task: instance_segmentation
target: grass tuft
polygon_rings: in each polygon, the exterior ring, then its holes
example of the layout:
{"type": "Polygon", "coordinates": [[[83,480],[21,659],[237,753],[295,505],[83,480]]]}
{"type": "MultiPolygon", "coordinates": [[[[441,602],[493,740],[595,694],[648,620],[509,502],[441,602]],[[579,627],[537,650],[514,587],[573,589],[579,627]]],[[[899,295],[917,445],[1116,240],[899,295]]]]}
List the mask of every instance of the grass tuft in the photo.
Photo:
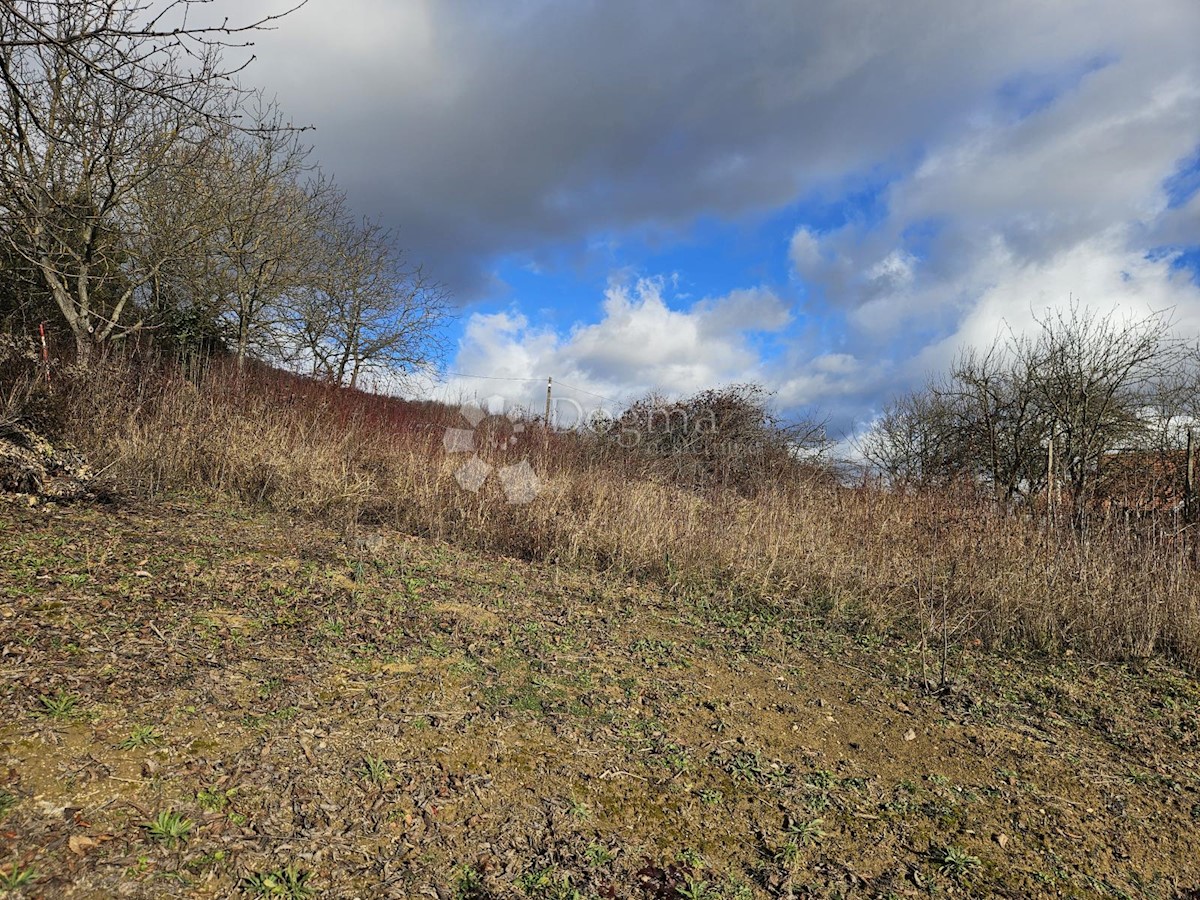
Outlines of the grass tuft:
{"type": "Polygon", "coordinates": [[[154,819],[144,824],[150,838],[168,847],[172,847],[187,840],[191,833],[195,823],[185,818],[180,813],[173,811],[161,811],[154,819]]]}
{"type": "Polygon", "coordinates": [[[309,884],[311,874],[292,864],[286,867],[262,873],[254,873],[243,880],[243,890],[252,896],[266,898],[285,898],[285,900],[303,900],[316,895],[316,889],[309,884]]]}
{"type": "Polygon", "coordinates": [[[135,726],[130,735],[117,744],[118,749],[130,750],[135,748],[157,746],[162,742],[162,736],[155,726],[135,726]]]}
{"type": "Polygon", "coordinates": [[[47,718],[63,721],[73,718],[78,714],[79,696],[60,689],[54,696],[43,696],[39,697],[40,705],[39,714],[47,718]]]}

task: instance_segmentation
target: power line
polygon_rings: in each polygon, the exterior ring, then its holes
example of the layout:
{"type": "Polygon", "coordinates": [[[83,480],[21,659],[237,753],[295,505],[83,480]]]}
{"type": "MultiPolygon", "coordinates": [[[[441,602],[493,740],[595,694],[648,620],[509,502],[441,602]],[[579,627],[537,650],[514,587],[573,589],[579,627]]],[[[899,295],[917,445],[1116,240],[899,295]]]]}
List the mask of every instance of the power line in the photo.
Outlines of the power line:
{"type": "Polygon", "coordinates": [[[478,375],[448,371],[441,373],[446,376],[465,378],[493,380],[533,383],[540,383],[546,379],[540,378],[525,378],[505,376],[478,375]]]}
{"type": "Polygon", "coordinates": [[[619,401],[613,399],[560,381],[555,381],[556,385],[570,389],[605,401],[611,403],[619,405],[619,401]]]}

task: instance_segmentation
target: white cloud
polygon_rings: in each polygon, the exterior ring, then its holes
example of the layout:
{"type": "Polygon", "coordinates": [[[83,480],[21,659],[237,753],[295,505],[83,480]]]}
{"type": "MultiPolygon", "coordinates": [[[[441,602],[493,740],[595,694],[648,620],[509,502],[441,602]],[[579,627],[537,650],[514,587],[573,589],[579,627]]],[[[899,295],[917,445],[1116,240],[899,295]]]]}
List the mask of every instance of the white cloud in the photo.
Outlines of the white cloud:
{"type": "Polygon", "coordinates": [[[1018,332],[1028,330],[1047,308],[1062,307],[1073,299],[1097,311],[1144,316],[1152,312],[1169,311],[1180,333],[1200,336],[1200,289],[1186,272],[1171,269],[1171,258],[1148,259],[1144,253],[1129,248],[1125,227],[1114,227],[1081,242],[1045,261],[1021,262],[1008,257],[981,258],[970,277],[976,286],[977,297],[950,336],[927,347],[915,357],[910,369],[914,375],[922,371],[943,368],[960,345],[986,346],[1009,327],[1018,332]]]}
{"type": "Polygon", "coordinates": [[[589,410],[600,404],[595,394],[619,403],[652,390],[677,395],[731,382],[764,381],[765,369],[752,338],[779,333],[791,320],[786,305],[771,292],[762,288],[738,290],[723,296],[698,300],[685,309],[672,308],[668,279],[613,280],[605,291],[600,321],[576,325],[564,334],[533,326],[521,313],[509,312],[470,315],[451,370],[478,378],[449,377],[437,388],[441,397],[454,398],[499,394],[537,410],[547,375],[560,382],[559,396],[572,397],[589,410]]]}

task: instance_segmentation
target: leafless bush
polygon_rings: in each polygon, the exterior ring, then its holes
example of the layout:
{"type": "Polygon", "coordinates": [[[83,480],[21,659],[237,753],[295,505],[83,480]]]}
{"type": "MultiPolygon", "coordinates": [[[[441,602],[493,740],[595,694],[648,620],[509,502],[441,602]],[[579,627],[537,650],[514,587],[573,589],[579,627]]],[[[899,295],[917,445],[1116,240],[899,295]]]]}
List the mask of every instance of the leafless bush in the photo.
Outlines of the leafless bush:
{"type": "Polygon", "coordinates": [[[633,403],[600,432],[601,444],[618,447],[626,457],[642,462],[642,473],[681,487],[699,489],[731,489],[747,497],[819,472],[818,456],[827,445],[823,423],[807,422],[784,423],[770,408],[770,395],[763,387],[747,384],[702,391],[690,397],[673,401],[653,394],[633,403]]]}
{"type": "Polygon", "coordinates": [[[1093,513],[1107,461],[1115,453],[1153,450],[1165,453],[1182,450],[1187,424],[1194,423],[1200,397],[1200,356],[1172,333],[1170,319],[1161,314],[1125,318],[1098,315],[1077,304],[1042,315],[1032,335],[1008,334],[986,352],[964,350],[945,377],[932,380],[924,389],[894,401],[864,440],[863,453],[893,485],[922,487],[969,484],[990,495],[1005,510],[1045,494],[1049,486],[1069,504],[1073,523],[1082,528],[1093,513]]]}

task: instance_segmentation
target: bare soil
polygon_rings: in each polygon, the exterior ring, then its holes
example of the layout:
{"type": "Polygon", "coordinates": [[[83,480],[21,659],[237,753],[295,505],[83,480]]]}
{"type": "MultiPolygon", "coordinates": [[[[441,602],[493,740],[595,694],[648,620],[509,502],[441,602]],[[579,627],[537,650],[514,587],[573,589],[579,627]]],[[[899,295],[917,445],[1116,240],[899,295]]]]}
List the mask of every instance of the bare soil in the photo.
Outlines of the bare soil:
{"type": "Polygon", "coordinates": [[[22,897],[194,897],[687,898],[976,896],[1200,898],[1200,682],[1168,663],[1096,664],[1074,658],[1006,657],[955,647],[952,689],[931,695],[922,684],[922,653],[909,635],[850,635],[824,626],[803,597],[749,605],[735,597],[679,596],[617,576],[479,554],[390,532],[349,538],[315,524],[184,499],[156,505],[0,505],[0,889],[22,897]]]}

